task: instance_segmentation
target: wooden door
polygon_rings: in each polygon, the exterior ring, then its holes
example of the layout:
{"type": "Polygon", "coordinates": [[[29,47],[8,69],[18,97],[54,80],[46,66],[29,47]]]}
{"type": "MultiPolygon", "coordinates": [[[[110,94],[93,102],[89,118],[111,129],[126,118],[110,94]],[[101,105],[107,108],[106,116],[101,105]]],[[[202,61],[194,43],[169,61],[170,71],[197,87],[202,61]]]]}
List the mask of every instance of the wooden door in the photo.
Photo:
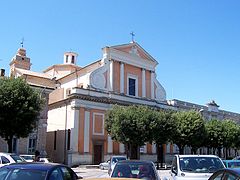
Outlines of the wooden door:
{"type": "Polygon", "coordinates": [[[103,146],[101,145],[94,145],[94,160],[93,161],[95,165],[96,163],[96,165],[101,163],[102,161],[102,156],[103,152],[102,154],[103,146]]]}

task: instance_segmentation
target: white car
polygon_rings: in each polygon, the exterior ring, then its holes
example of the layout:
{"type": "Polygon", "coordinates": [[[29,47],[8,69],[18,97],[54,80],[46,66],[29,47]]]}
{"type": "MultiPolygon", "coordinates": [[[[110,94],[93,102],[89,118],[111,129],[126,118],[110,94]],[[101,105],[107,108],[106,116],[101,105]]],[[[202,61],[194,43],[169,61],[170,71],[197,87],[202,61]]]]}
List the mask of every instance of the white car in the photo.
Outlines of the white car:
{"type": "MultiPolygon", "coordinates": [[[[35,155],[21,154],[20,157],[21,157],[27,161],[28,162],[33,162],[35,157],[35,155]]],[[[40,157],[39,161],[42,162],[46,163],[53,162],[48,158],[44,157],[40,157]]]]}
{"type": "Polygon", "coordinates": [[[3,165],[7,165],[13,163],[26,162],[25,160],[18,155],[17,154],[9,153],[4,153],[0,152],[0,167],[5,166],[3,165]]]}
{"type": "Polygon", "coordinates": [[[33,162],[34,158],[34,155],[22,154],[19,155],[19,156],[26,160],[28,162],[33,162]]]}
{"type": "Polygon", "coordinates": [[[172,162],[171,173],[171,178],[169,179],[176,180],[182,180],[186,179],[197,180],[208,180],[208,178],[216,171],[225,168],[223,161],[217,156],[213,155],[175,155],[172,162]]]}

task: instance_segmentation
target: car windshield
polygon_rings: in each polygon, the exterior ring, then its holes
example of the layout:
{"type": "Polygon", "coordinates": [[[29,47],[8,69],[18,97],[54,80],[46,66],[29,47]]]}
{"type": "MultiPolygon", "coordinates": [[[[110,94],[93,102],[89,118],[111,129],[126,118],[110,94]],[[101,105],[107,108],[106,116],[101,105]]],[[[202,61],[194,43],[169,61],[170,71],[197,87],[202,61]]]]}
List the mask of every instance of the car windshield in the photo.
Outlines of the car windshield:
{"type": "Polygon", "coordinates": [[[120,163],[117,163],[114,169],[111,177],[122,178],[137,178],[142,179],[153,180],[157,179],[157,176],[154,169],[153,164],[149,163],[141,162],[126,162],[128,163],[122,162],[118,162],[120,163]]]}
{"type": "Polygon", "coordinates": [[[115,163],[119,161],[126,160],[126,158],[124,157],[113,157],[112,162],[115,163]]]}
{"type": "Polygon", "coordinates": [[[21,180],[33,180],[31,179],[38,180],[44,180],[47,172],[45,171],[34,170],[16,169],[12,170],[7,168],[0,168],[0,179],[4,179],[8,174],[8,179],[21,180]],[[8,172],[13,171],[10,173],[8,172]]]}
{"type": "Polygon", "coordinates": [[[202,173],[212,173],[220,169],[224,168],[224,166],[220,159],[215,157],[184,157],[180,158],[180,167],[181,171],[185,172],[202,173]]]}
{"type": "Polygon", "coordinates": [[[25,162],[25,160],[19,156],[17,155],[10,155],[16,163],[23,162],[25,162]]]}

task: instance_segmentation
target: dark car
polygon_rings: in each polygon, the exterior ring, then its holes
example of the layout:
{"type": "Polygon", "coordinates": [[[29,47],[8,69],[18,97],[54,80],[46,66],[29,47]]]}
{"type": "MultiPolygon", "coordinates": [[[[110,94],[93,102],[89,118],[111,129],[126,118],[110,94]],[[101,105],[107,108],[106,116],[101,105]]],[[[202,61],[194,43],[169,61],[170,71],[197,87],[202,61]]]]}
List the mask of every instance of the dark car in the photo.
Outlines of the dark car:
{"type": "Polygon", "coordinates": [[[157,171],[155,166],[153,162],[149,161],[133,160],[123,160],[125,161],[121,161],[117,162],[111,174],[111,178],[134,178],[152,180],[160,180],[160,178],[157,171]]]}
{"type": "Polygon", "coordinates": [[[240,178],[240,168],[225,168],[227,169],[222,169],[215,172],[209,179],[210,180],[219,180],[223,179],[223,180],[227,179],[225,180],[239,180],[240,178]]]}
{"type": "Polygon", "coordinates": [[[224,164],[226,168],[240,168],[240,160],[223,160],[224,164]]]}
{"type": "Polygon", "coordinates": [[[81,179],[83,178],[77,176],[77,175],[72,169],[67,166],[61,164],[53,163],[46,163],[36,162],[34,163],[18,163],[7,165],[1,168],[0,169],[0,180],[6,180],[10,179],[19,180],[72,180],[81,179]]]}

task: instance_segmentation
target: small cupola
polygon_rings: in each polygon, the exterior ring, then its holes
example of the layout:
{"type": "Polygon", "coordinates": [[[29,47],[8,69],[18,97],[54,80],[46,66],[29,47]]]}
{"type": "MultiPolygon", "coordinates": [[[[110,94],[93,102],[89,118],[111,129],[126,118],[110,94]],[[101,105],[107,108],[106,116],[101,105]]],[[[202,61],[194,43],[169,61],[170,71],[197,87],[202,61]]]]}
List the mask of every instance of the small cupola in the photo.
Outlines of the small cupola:
{"type": "Polygon", "coordinates": [[[77,61],[77,58],[78,54],[73,52],[65,52],[64,55],[64,64],[72,64],[76,65],[77,61]]]}
{"type": "Polygon", "coordinates": [[[218,110],[219,106],[220,105],[216,105],[218,104],[213,100],[211,101],[208,103],[207,102],[208,111],[211,111],[218,112],[219,108],[218,110]]]}

